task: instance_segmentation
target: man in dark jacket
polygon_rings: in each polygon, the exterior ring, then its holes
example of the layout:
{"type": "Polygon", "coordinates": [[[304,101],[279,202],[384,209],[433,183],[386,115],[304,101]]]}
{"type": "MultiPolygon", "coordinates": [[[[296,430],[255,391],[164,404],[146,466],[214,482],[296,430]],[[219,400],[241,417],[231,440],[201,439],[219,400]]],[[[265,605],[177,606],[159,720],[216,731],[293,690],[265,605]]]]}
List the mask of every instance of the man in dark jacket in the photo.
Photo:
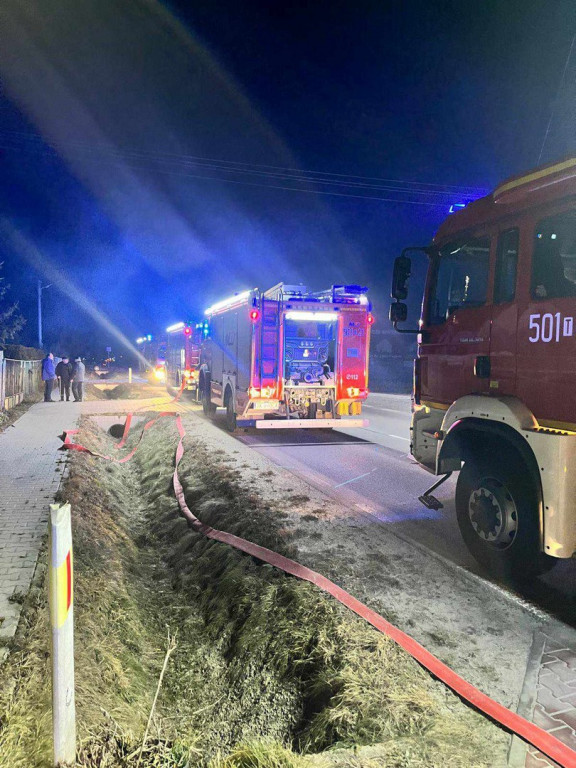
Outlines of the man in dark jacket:
{"type": "Polygon", "coordinates": [[[44,396],[44,402],[52,402],[52,390],[54,382],[57,379],[54,364],[54,356],[50,351],[42,361],[42,379],[45,385],[44,396]]]}
{"type": "Polygon", "coordinates": [[[80,357],[76,357],[72,375],[72,391],[75,401],[83,401],[83,389],[85,378],[85,366],[80,357]]]}
{"type": "Polygon", "coordinates": [[[72,378],[72,373],[73,367],[68,357],[64,356],[61,361],[57,365],[55,371],[59,380],[61,400],[62,402],[66,396],[66,401],[70,401],[70,386],[72,378]]]}

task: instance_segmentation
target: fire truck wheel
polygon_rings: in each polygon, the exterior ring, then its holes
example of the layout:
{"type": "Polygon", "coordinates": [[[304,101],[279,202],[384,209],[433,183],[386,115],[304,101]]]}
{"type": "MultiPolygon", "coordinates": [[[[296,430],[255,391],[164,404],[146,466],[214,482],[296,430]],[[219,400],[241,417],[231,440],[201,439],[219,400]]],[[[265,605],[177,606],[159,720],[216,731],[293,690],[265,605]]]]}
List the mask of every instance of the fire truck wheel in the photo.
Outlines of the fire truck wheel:
{"type": "Polygon", "coordinates": [[[460,472],[456,490],[456,510],[459,527],[465,543],[478,562],[499,577],[518,580],[533,578],[551,569],[557,561],[540,551],[540,537],[538,517],[539,500],[536,484],[528,468],[520,458],[510,450],[504,462],[496,451],[491,455],[467,460],[460,472]]]}
{"type": "Polygon", "coordinates": [[[233,433],[236,429],[237,423],[237,419],[236,414],[234,409],[233,398],[229,397],[227,401],[226,410],[226,427],[229,432],[233,433]]]}
{"type": "Polygon", "coordinates": [[[208,390],[207,392],[205,388],[202,393],[202,404],[204,416],[213,417],[216,411],[216,407],[210,400],[208,390]]]}

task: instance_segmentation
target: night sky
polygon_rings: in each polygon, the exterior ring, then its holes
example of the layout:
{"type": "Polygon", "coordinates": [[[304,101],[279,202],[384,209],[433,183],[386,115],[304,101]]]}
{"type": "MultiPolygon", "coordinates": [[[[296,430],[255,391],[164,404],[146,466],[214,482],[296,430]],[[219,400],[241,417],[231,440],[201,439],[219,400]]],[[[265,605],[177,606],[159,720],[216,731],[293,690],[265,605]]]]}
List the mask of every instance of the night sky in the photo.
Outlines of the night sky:
{"type": "Polygon", "coordinates": [[[278,282],[302,282],[317,290],[339,281],[368,284],[383,325],[392,260],[403,246],[428,243],[452,202],[478,197],[506,177],[576,151],[576,49],[565,66],[576,29],[576,4],[571,0],[524,0],[276,3],[262,0],[160,3],[150,0],[3,0],[0,10],[0,195],[0,260],[28,322],[22,341],[36,342],[36,279],[53,284],[45,293],[45,339],[50,346],[90,349],[120,348],[119,333],[131,340],[182,319],[196,319],[211,302],[252,286],[267,288],[278,282]]]}

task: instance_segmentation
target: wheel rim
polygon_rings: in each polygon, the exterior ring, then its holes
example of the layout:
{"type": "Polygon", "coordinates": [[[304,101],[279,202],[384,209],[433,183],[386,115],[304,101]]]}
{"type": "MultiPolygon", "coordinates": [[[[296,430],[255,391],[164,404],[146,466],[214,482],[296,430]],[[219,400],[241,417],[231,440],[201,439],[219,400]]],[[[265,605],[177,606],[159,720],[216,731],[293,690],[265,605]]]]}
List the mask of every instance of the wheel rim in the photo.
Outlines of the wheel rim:
{"type": "Polygon", "coordinates": [[[506,485],[496,478],[484,477],[471,492],[468,503],[468,513],[471,526],[480,540],[492,548],[501,550],[506,549],[512,545],[517,535],[518,529],[518,514],[516,504],[512,495],[506,485]]]}

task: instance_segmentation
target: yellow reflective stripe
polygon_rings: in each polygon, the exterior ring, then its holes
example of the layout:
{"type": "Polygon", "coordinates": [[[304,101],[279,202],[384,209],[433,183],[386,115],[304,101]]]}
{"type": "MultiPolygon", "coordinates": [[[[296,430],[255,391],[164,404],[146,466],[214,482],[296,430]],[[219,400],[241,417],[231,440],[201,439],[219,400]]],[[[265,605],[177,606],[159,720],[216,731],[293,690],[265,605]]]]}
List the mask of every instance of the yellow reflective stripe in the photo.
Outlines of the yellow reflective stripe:
{"type": "Polygon", "coordinates": [[[431,401],[421,400],[421,405],[429,408],[447,411],[449,407],[448,405],[431,401]]]}
{"type": "Polygon", "coordinates": [[[540,427],[547,428],[567,432],[572,432],[576,433],[576,424],[568,422],[557,421],[549,420],[544,420],[538,419],[538,424],[540,427]]]}
{"type": "Polygon", "coordinates": [[[519,186],[544,177],[576,166],[576,158],[572,158],[565,161],[529,174],[506,183],[496,188],[494,192],[494,197],[519,186]]]}

